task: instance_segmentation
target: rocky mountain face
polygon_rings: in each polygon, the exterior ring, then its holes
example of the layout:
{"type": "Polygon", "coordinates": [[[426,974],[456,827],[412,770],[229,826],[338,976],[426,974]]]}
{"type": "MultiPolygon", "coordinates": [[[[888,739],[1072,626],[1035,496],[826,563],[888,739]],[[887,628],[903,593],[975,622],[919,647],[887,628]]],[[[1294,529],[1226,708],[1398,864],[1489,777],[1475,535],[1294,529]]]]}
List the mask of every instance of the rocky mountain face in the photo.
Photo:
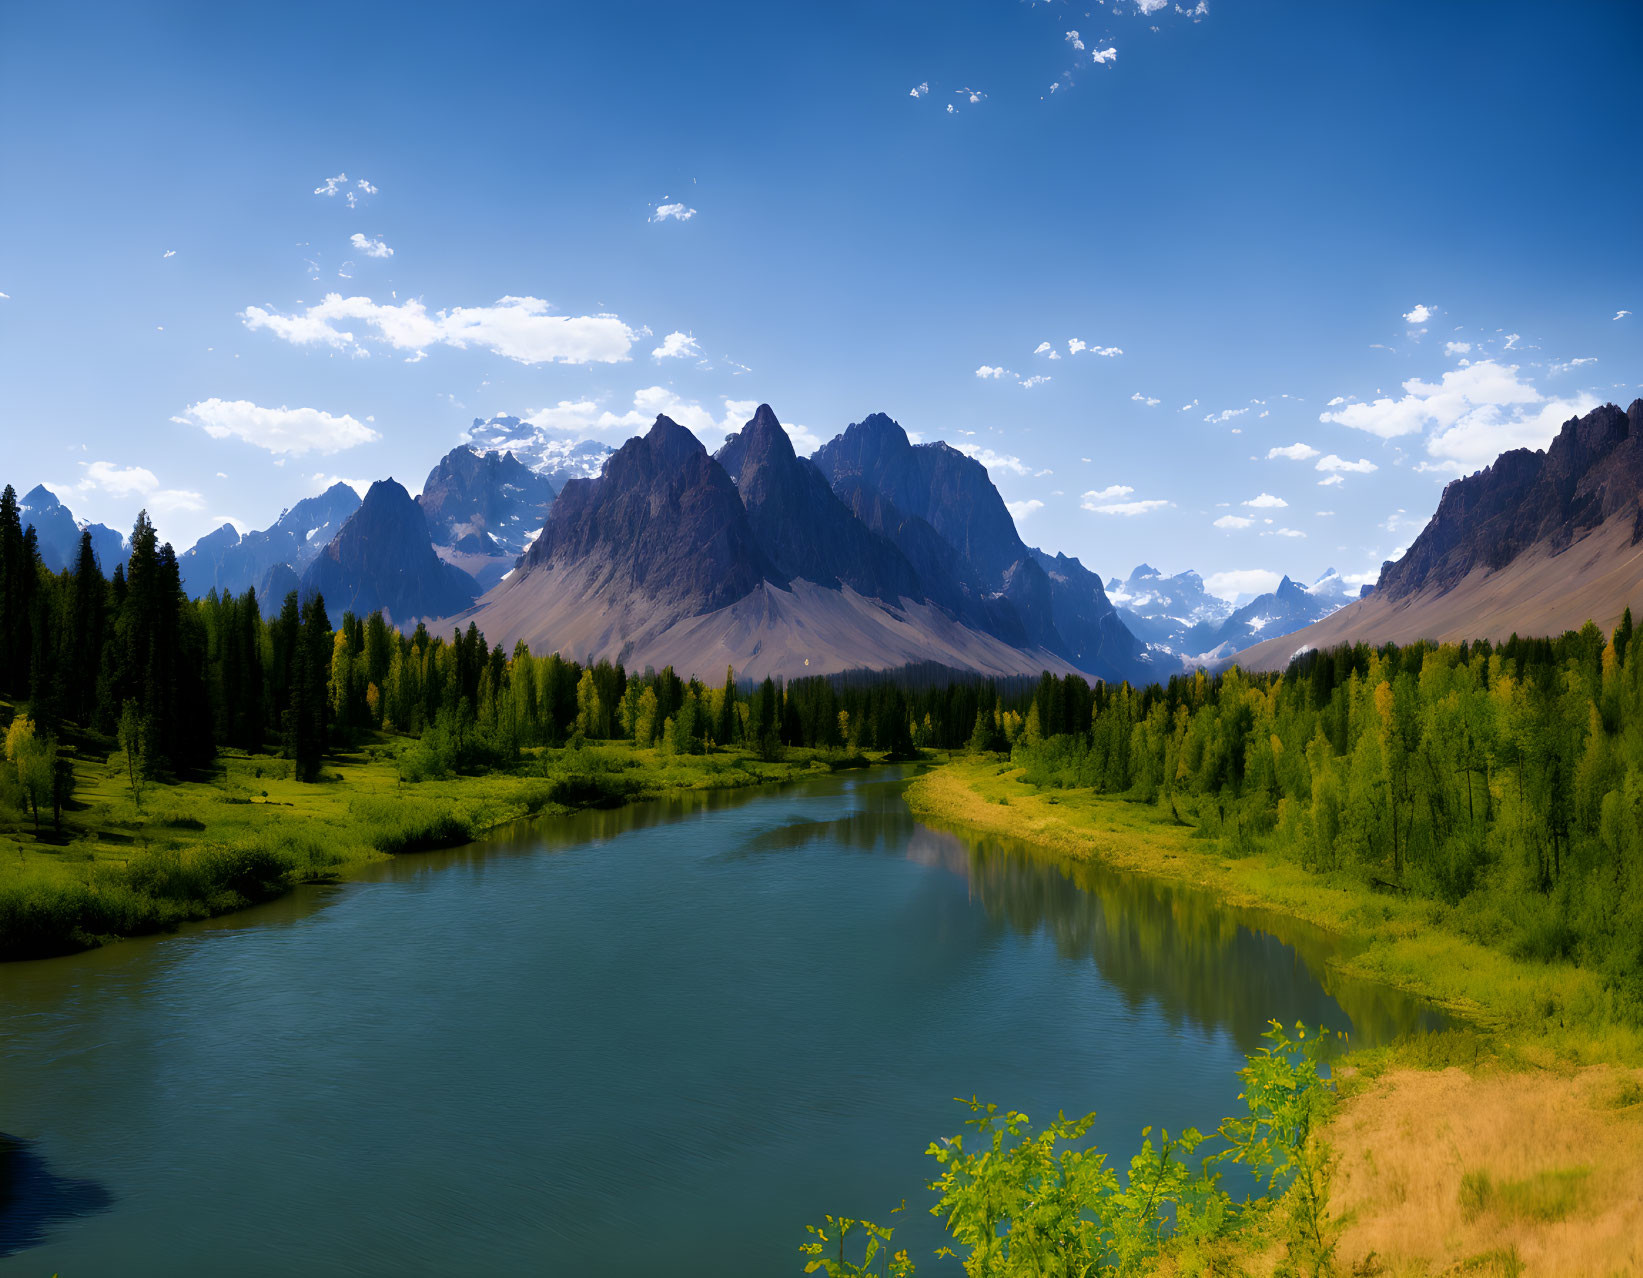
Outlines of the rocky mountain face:
{"type": "MultiPolygon", "coordinates": [[[[1063,559],[1053,575],[1044,557],[1024,544],[1002,499],[982,464],[944,443],[913,445],[900,425],[882,413],[852,425],[815,453],[814,462],[833,486],[858,508],[873,511],[875,503],[859,491],[866,488],[889,504],[879,510],[919,520],[945,541],[957,558],[955,577],[990,602],[1005,601],[1013,607],[1025,643],[1055,652],[1099,677],[1137,681],[1151,676],[1144,649],[1124,627],[1105,621],[1112,609],[1099,578],[1074,560],[1063,559]]],[[[910,559],[929,552],[929,546],[900,546],[910,559]]],[[[914,526],[913,537],[923,543],[922,532],[914,526]]]]}
{"type": "Polygon", "coordinates": [[[1564,425],[1546,452],[1518,448],[1502,454],[1489,468],[1446,485],[1435,514],[1399,561],[1385,565],[1375,590],[1393,600],[1404,599],[1426,588],[1451,589],[1474,571],[1497,572],[1535,545],[1557,555],[1587,531],[1614,517],[1632,517],[1634,540],[1643,540],[1643,402],[1640,398],[1625,412],[1610,403],[1564,425]]]}
{"type": "Polygon", "coordinates": [[[555,436],[517,417],[501,415],[485,420],[476,418],[465,436],[465,442],[480,453],[493,452],[511,453],[527,468],[545,478],[556,494],[571,478],[593,478],[598,476],[605,461],[614,451],[609,445],[589,440],[574,441],[555,436]]]}
{"type": "Polygon", "coordinates": [[[402,486],[391,479],[374,482],[363,501],[334,537],[308,565],[301,577],[302,595],[322,594],[333,620],[348,610],[360,616],[381,608],[396,625],[453,615],[469,607],[479,590],[472,577],[437,557],[423,510],[402,486]]]}
{"type": "Polygon", "coordinates": [[[205,536],[178,558],[185,591],[192,597],[201,597],[211,590],[238,595],[249,589],[257,591],[260,599],[286,580],[285,574],[273,573],[282,564],[299,576],[359,508],[362,502],[353,488],[339,481],[317,496],[304,499],[284,512],[268,529],[241,534],[229,523],[205,536]],[[271,574],[280,579],[271,587],[271,574]]]}
{"type": "Polygon", "coordinates": [[[1168,576],[1147,564],[1141,564],[1125,579],[1112,578],[1107,588],[1129,630],[1149,644],[1188,665],[1218,662],[1259,640],[1293,632],[1330,614],[1356,597],[1332,569],[1308,587],[1285,576],[1275,591],[1265,593],[1237,607],[1207,591],[1199,574],[1190,571],[1168,576]]]}
{"type": "Polygon", "coordinates": [[[704,613],[742,598],[765,579],[787,580],[763,552],[733,481],[690,431],[661,415],[645,436],[631,439],[607,461],[599,478],[568,480],[551,507],[543,532],[527,553],[523,568],[576,567],[601,587],[636,593],[667,606],[704,613]]]}
{"type": "Polygon", "coordinates": [[[484,589],[498,583],[538,535],[556,491],[546,477],[527,468],[511,453],[477,451],[466,445],[451,450],[430,472],[416,501],[426,517],[432,542],[441,558],[473,576],[484,589]]]}
{"type": "Polygon", "coordinates": [[[20,522],[24,529],[34,526],[42,560],[51,572],[60,572],[77,564],[82,530],[91,532],[93,551],[104,575],[112,575],[115,567],[126,560],[125,540],[118,532],[101,524],[78,521],[53,493],[42,485],[37,485],[21,498],[19,505],[20,522]]]}
{"type": "Polygon", "coordinates": [[[1628,607],[1643,616],[1643,399],[1623,411],[1612,403],[1565,423],[1546,451],[1511,449],[1482,471],[1448,483],[1431,520],[1398,562],[1385,564],[1373,592],[1309,627],[1240,651],[1237,660],[1253,669],[1281,669],[1300,651],[1351,642],[1400,643],[1558,634],[1592,620],[1608,632],[1628,607]]]}
{"type": "Polygon", "coordinates": [[[890,601],[921,596],[920,576],[898,548],[858,518],[834,492],[815,464],[797,456],[789,438],[768,406],[762,406],[741,431],[730,436],[715,457],[736,486],[755,536],[776,570],[786,578],[801,578],[830,589],[845,584],[858,593],[890,601]]]}
{"type": "Polygon", "coordinates": [[[730,665],[743,677],[794,676],[928,661],[999,675],[1071,671],[1071,665],[1051,652],[1010,644],[959,619],[936,603],[903,552],[855,516],[812,464],[797,458],[775,415],[765,407],[712,458],[688,430],[665,417],[612,455],[598,478],[569,480],[553,503],[543,532],[515,572],[454,623],[476,622],[490,639],[509,645],[521,639],[539,651],[558,650],[584,659],[611,658],[635,667],[668,665],[716,679],[730,665]]]}

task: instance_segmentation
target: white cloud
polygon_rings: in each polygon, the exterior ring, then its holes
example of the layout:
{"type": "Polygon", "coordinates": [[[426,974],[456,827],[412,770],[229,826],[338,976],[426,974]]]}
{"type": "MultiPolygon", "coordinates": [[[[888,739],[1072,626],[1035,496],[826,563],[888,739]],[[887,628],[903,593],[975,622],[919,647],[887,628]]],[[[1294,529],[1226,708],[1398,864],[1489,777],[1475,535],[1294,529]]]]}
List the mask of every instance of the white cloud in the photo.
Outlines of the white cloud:
{"type": "Polygon", "coordinates": [[[1353,462],[1332,453],[1319,459],[1316,464],[1315,469],[1322,472],[1342,472],[1366,474],[1378,470],[1377,465],[1366,458],[1353,462]]]}
{"type": "Polygon", "coordinates": [[[65,492],[81,494],[102,493],[113,497],[126,499],[140,497],[146,507],[156,513],[182,512],[197,512],[206,508],[203,495],[192,490],[163,488],[154,472],[142,466],[120,466],[112,462],[102,460],[82,464],[84,472],[78,484],[64,486],[65,492]]]}
{"type": "Polygon", "coordinates": [[[1240,504],[1246,507],[1260,509],[1274,509],[1287,507],[1288,503],[1283,499],[1263,491],[1255,498],[1246,500],[1240,504]]]}
{"type": "Polygon", "coordinates": [[[1046,375],[1034,375],[1023,379],[1021,379],[1020,385],[1024,388],[1030,389],[1034,387],[1048,382],[1053,379],[1046,375]]]}
{"type": "Polygon", "coordinates": [[[1261,536],[1279,536],[1289,538],[1304,538],[1308,535],[1301,531],[1284,527],[1281,527],[1262,531],[1261,536]]]}
{"type": "Polygon", "coordinates": [[[1516,333],[1512,333],[1505,336],[1503,344],[1503,350],[1512,350],[1521,340],[1521,335],[1516,333]]]}
{"type": "Polygon", "coordinates": [[[1227,530],[1249,528],[1254,521],[1247,517],[1229,514],[1220,517],[1213,521],[1213,526],[1227,530]]]}
{"type": "Polygon", "coordinates": [[[1131,395],[1131,400],[1142,403],[1149,407],[1156,406],[1161,402],[1159,398],[1147,396],[1140,392],[1136,392],[1131,395]]]}
{"type": "Polygon", "coordinates": [[[1116,47],[1110,46],[1104,49],[1097,49],[1093,51],[1092,56],[1094,64],[1098,65],[1115,63],[1117,54],[1116,47]]]}
{"type": "Polygon", "coordinates": [[[361,233],[356,232],[350,238],[350,242],[355,251],[371,258],[384,259],[392,257],[395,251],[380,238],[372,239],[361,233]]]}
{"type": "Polygon", "coordinates": [[[1078,30],[1070,30],[1065,33],[1065,39],[1076,51],[1083,51],[1085,47],[1078,30]]]}
{"type": "Polygon", "coordinates": [[[1114,484],[1100,490],[1086,492],[1083,496],[1085,501],[1108,501],[1127,496],[1135,492],[1132,486],[1114,484]]]}
{"type": "Polygon", "coordinates": [[[1448,341],[1445,345],[1445,353],[1450,356],[1462,356],[1470,354],[1473,345],[1465,341],[1448,341]]]}
{"type": "Polygon", "coordinates": [[[1129,517],[1138,516],[1173,505],[1171,501],[1157,499],[1112,503],[1099,503],[1091,501],[1086,494],[1086,499],[1081,502],[1082,508],[1090,512],[1129,517]]]}
{"type": "Polygon", "coordinates": [[[1008,376],[1015,376],[1010,371],[1004,368],[984,364],[975,370],[975,377],[982,379],[998,379],[1008,376]]]}
{"type": "Polygon", "coordinates": [[[1163,9],[1169,4],[1170,0],[1134,0],[1138,14],[1149,15],[1163,9]]]}
{"type": "Polygon", "coordinates": [[[1276,590],[1281,580],[1280,574],[1269,570],[1247,569],[1218,572],[1205,577],[1204,586],[1209,592],[1229,601],[1235,600],[1241,596],[1263,594],[1276,590]]]}
{"type": "Polygon", "coordinates": [[[957,96],[965,97],[968,101],[972,105],[981,103],[988,95],[983,92],[967,88],[956,91],[957,96]]]}
{"type": "Polygon", "coordinates": [[[920,98],[929,94],[929,86],[928,82],[922,82],[911,90],[909,96],[916,98],[920,98]]]}
{"type": "Polygon", "coordinates": [[[951,114],[957,114],[956,108],[953,104],[949,103],[946,107],[946,113],[951,114]]]}
{"type": "Polygon", "coordinates": [[[1458,463],[1463,474],[1489,464],[1502,452],[1516,448],[1540,449],[1548,446],[1566,420],[1586,414],[1599,405],[1598,398],[1583,393],[1570,398],[1548,401],[1532,414],[1516,414],[1506,419],[1495,409],[1484,409],[1464,417],[1446,430],[1435,433],[1427,442],[1427,452],[1438,460],[1458,463]]]}
{"type": "Polygon", "coordinates": [[[682,222],[692,219],[696,215],[697,210],[680,202],[672,202],[656,206],[648,219],[651,223],[659,223],[671,220],[682,222]]]}
{"type": "Polygon", "coordinates": [[[326,197],[334,197],[344,188],[348,180],[346,174],[342,173],[334,177],[323,180],[322,184],[314,189],[313,194],[326,197]]]}
{"type": "Polygon", "coordinates": [[[1339,486],[1344,484],[1344,477],[1338,473],[1333,473],[1318,482],[1320,486],[1339,486]]]}
{"type": "Polygon", "coordinates": [[[245,400],[226,401],[212,397],[191,406],[171,420],[180,424],[198,426],[215,439],[237,438],[276,454],[302,455],[311,452],[328,454],[377,440],[380,436],[373,428],[347,414],[338,415],[312,408],[265,408],[245,400]]]}
{"type": "Polygon", "coordinates": [[[1060,358],[1059,352],[1053,347],[1051,343],[1045,341],[1040,343],[1033,351],[1033,355],[1045,355],[1048,359],[1057,360],[1060,358]]]}
{"type": "Polygon", "coordinates": [[[1019,501],[1007,502],[1006,506],[1013,518],[1018,522],[1024,521],[1038,510],[1043,509],[1044,503],[1037,499],[1029,499],[1019,501]]]}
{"type": "Polygon", "coordinates": [[[1428,431],[1426,449],[1430,457],[1472,468],[1486,464],[1501,452],[1514,447],[1540,448],[1547,444],[1563,421],[1591,410],[1598,402],[1588,394],[1550,400],[1520,376],[1518,366],[1482,360],[1446,372],[1436,384],[1412,378],[1403,383],[1404,395],[1395,401],[1387,396],[1368,403],[1354,403],[1321,415],[1320,420],[1360,429],[1385,439],[1428,431]]]}
{"type": "Polygon", "coordinates": [[[1557,376],[1577,368],[1598,362],[1596,357],[1580,357],[1561,363],[1555,363],[1548,366],[1547,370],[1548,376],[1557,376]]]}
{"type": "Polygon", "coordinates": [[[1240,407],[1242,408],[1224,410],[1217,414],[1206,415],[1203,420],[1207,423],[1216,424],[1223,424],[1248,412],[1248,407],[1240,407]]]}
{"type": "Polygon", "coordinates": [[[979,462],[990,471],[1009,471],[1024,477],[1032,475],[1032,468],[1015,456],[996,453],[992,450],[976,444],[967,442],[952,446],[959,452],[979,462]]]}
{"type": "Polygon", "coordinates": [[[1403,315],[1403,319],[1410,325],[1422,325],[1428,323],[1434,313],[1434,309],[1423,304],[1417,304],[1408,312],[1403,315]]]}
{"type": "Polygon", "coordinates": [[[1319,455],[1318,450],[1301,441],[1291,445],[1270,448],[1266,456],[1268,460],[1280,458],[1297,461],[1308,460],[1319,455]]]}
{"type": "Polygon", "coordinates": [[[176,256],[176,250],[165,250],[162,254],[162,260],[176,256]]]}
{"type": "Polygon", "coordinates": [[[1413,378],[1401,383],[1406,393],[1396,401],[1386,396],[1367,403],[1353,403],[1320,415],[1320,420],[1359,429],[1385,439],[1418,433],[1430,425],[1445,428],[1481,410],[1538,403],[1543,398],[1533,386],[1519,379],[1516,365],[1501,365],[1491,360],[1484,360],[1446,372],[1436,384],[1413,378]]]}
{"type": "Polygon", "coordinates": [[[677,331],[669,333],[663,340],[662,344],[652,350],[652,357],[656,359],[679,358],[700,358],[702,353],[692,335],[677,331]]]}
{"type": "Polygon", "coordinates": [[[1098,345],[1091,345],[1081,339],[1073,338],[1068,340],[1067,344],[1069,355],[1075,355],[1082,352],[1086,352],[1096,355],[1110,358],[1124,354],[1122,349],[1115,346],[1109,347],[1102,347],[1098,345]]]}
{"type": "Polygon", "coordinates": [[[374,330],[373,337],[399,350],[420,351],[432,345],[485,348],[522,363],[612,363],[625,361],[638,334],[614,315],[568,316],[550,314],[549,304],[539,298],[506,296],[490,306],[458,307],[430,314],[420,299],[398,304],[379,304],[364,296],[345,297],[331,292],[319,303],[289,317],[254,305],[239,314],[250,330],[264,329],[295,345],[323,344],[364,354],[352,331],[335,326],[340,322],[356,321],[374,330]]]}
{"type": "Polygon", "coordinates": [[[1625,309],[1618,310],[1612,319],[1617,321],[1633,314],[1630,310],[1625,309]]]}

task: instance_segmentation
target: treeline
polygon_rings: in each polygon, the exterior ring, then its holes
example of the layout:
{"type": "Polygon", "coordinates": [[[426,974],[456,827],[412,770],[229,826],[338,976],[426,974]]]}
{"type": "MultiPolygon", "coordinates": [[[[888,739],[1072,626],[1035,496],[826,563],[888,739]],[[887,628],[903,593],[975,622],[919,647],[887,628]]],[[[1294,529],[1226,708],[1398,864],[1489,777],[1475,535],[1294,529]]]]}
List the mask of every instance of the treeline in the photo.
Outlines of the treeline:
{"type": "Polygon", "coordinates": [[[1121,687],[1080,724],[1055,680],[1044,679],[1011,746],[1028,779],[1045,785],[1081,787],[1170,806],[1235,856],[1265,845],[1282,849],[1312,871],[1352,873],[1386,890],[1416,893],[1445,903],[1455,926],[1530,958],[1570,958],[1605,972],[1629,1002],[1631,1015],[1643,1014],[1643,644],[1635,643],[1629,610],[1611,637],[1591,625],[1558,638],[1454,645],[1360,646],[1304,654],[1283,675],[1197,674],[1142,693],[1121,687]]]}
{"type": "MultiPolygon", "coordinates": [[[[808,679],[739,686],[732,670],[716,688],[665,670],[630,674],[619,664],[590,664],[488,644],[475,625],[444,639],[419,626],[407,635],[388,627],[381,615],[329,617],[323,598],[289,595],[265,618],[254,593],[187,598],[173,547],[160,542],[145,513],[135,521],[128,561],[106,577],[85,534],[73,566],[54,574],[43,565],[32,528],[23,529],[14,489],[0,493],[0,696],[17,706],[3,779],[0,799],[59,814],[73,781],[57,744],[76,731],[114,743],[137,791],[145,780],[169,780],[210,764],[219,748],[279,752],[294,761],[296,776],[316,778],[326,751],[378,729],[418,738],[402,757],[409,778],[510,764],[524,747],[622,739],[686,754],[734,746],[772,758],[791,746],[909,756],[922,746],[963,747],[984,723],[989,743],[1005,744],[997,725],[1019,721],[1033,687],[1018,680],[1003,696],[991,683],[920,680],[911,692],[893,681],[808,679]]],[[[1082,680],[1067,696],[1089,698],[1082,680]]]]}

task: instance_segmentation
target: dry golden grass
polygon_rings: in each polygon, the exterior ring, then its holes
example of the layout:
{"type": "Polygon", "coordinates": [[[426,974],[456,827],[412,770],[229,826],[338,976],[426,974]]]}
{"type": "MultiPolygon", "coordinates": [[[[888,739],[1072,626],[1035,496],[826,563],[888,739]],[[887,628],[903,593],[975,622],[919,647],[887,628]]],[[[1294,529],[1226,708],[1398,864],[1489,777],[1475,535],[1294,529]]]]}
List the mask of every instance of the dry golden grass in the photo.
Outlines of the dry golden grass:
{"type": "Polygon", "coordinates": [[[1517,1272],[1548,1276],[1643,1274],[1643,1071],[1595,1065],[1572,1072],[1466,1074],[1459,1069],[1391,1071],[1343,1103],[1330,1133],[1342,1156],[1331,1200],[1333,1212],[1346,1223],[1339,1254],[1343,1272],[1400,1274],[1517,1272]]]}

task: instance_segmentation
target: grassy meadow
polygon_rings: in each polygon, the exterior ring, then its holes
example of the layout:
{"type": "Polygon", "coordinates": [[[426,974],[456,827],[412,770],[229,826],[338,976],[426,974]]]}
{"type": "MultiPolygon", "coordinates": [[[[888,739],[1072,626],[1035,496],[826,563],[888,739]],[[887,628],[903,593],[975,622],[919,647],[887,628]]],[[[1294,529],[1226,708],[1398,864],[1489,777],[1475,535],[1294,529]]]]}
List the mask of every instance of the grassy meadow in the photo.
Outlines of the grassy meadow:
{"type": "Polygon", "coordinates": [[[116,753],[105,754],[91,741],[72,752],[75,790],[59,836],[46,810],[37,835],[33,821],[16,811],[0,820],[0,960],[70,953],[115,939],[160,931],[276,897],[298,883],[336,881],[362,865],[395,855],[462,844],[513,820],[594,806],[606,806],[689,790],[732,789],[788,780],[866,761],[859,756],[793,748],[775,763],[738,751],[686,756],[618,741],[576,748],[529,748],[509,770],[412,782],[402,779],[404,739],[378,733],[351,752],[330,755],[315,782],[297,781],[289,759],[223,751],[208,773],[173,784],[143,784],[135,797],[116,753]]]}

